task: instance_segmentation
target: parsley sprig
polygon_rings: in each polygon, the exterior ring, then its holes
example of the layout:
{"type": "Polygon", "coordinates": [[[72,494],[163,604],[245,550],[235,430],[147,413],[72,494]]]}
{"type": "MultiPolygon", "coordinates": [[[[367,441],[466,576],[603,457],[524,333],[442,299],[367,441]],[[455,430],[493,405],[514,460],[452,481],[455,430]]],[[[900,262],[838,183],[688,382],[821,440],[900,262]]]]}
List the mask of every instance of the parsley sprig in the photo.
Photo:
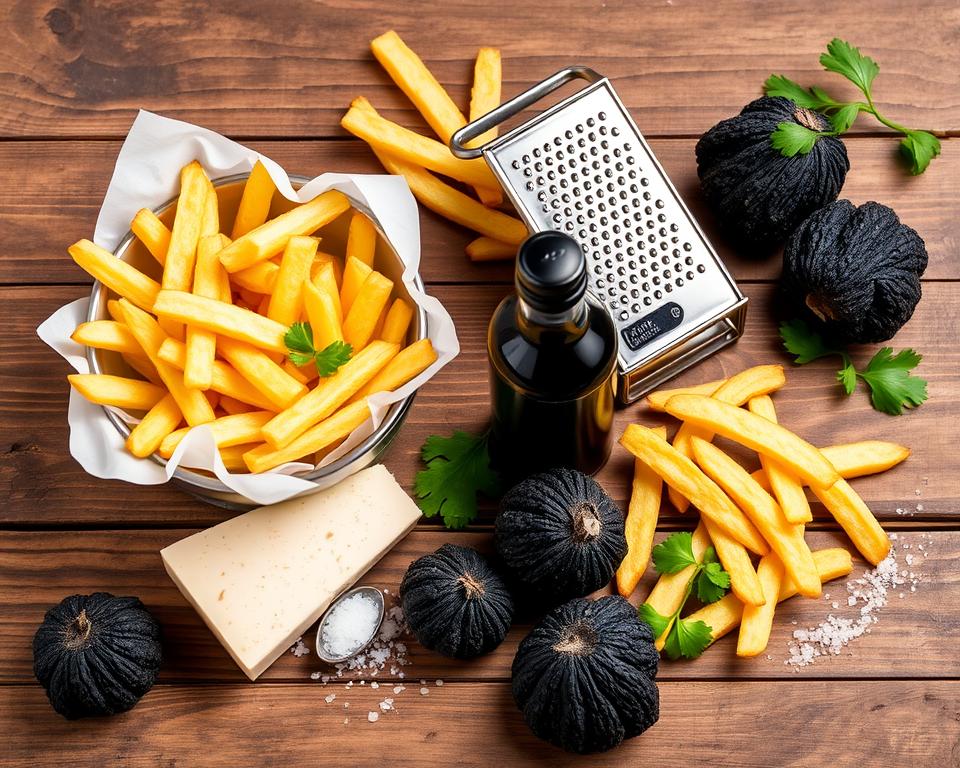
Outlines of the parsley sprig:
{"type": "Polygon", "coordinates": [[[432,436],[428,437],[421,449],[421,457],[427,467],[416,475],[414,489],[418,504],[426,517],[432,517],[440,513],[447,528],[463,528],[473,520],[477,513],[476,493],[480,492],[488,496],[495,496],[499,490],[499,479],[497,474],[490,466],[488,443],[488,434],[472,435],[463,431],[455,431],[450,437],[432,436]]]}
{"type": "Polygon", "coordinates": [[[820,56],[820,62],[826,71],[837,73],[849,80],[864,94],[865,101],[844,102],[836,100],[822,89],[815,86],[806,89],[785,76],[773,74],[764,82],[765,95],[786,97],[794,101],[798,106],[818,111],[828,115],[833,126],[833,131],[818,131],[793,122],[781,122],[771,136],[772,145],[787,157],[810,152],[818,139],[824,136],[835,136],[848,132],[861,111],[873,115],[880,123],[905,136],[900,143],[901,154],[910,162],[912,173],[916,175],[924,172],[933,158],[941,153],[940,141],[928,131],[907,128],[887,118],[877,109],[872,92],[872,84],[879,71],[879,65],[871,58],[862,54],[857,47],[835,37],[827,46],[827,52],[820,56]]]}
{"type": "Polygon", "coordinates": [[[330,377],[343,365],[348,362],[352,354],[352,346],[342,341],[334,341],[322,350],[315,349],[312,330],[310,324],[306,322],[298,322],[291,325],[283,340],[289,352],[289,359],[298,367],[314,362],[321,377],[330,377]]]}
{"type": "Polygon", "coordinates": [[[909,373],[922,361],[922,356],[912,349],[903,349],[895,355],[891,347],[883,347],[876,353],[863,370],[857,370],[848,352],[831,346],[801,318],[780,324],[780,336],[787,351],[794,355],[796,364],[805,364],[817,359],[830,356],[840,356],[844,365],[835,376],[845,392],[849,396],[855,391],[858,379],[863,380],[870,390],[872,406],[877,410],[892,415],[901,415],[904,407],[917,407],[928,399],[926,380],[909,373]]]}
{"type": "Polygon", "coordinates": [[[655,635],[659,637],[670,628],[663,649],[672,660],[682,657],[690,659],[700,656],[712,641],[712,628],[701,620],[693,621],[679,617],[694,589],[701,603],[711,603],[719,600],[730,586],[730,577],[717,560],[713,547],[708,547],[699,561],[695,557],[692,545],[692,533],[680,532],[671,535],[651,551],[655,570],[660,573],[675,574],[690,566],[694,567],[686,587],[683,599],[675,612],[670,616],[664,616],[646,602],[638,608],[640,617],[650,625],[655,635]]]}

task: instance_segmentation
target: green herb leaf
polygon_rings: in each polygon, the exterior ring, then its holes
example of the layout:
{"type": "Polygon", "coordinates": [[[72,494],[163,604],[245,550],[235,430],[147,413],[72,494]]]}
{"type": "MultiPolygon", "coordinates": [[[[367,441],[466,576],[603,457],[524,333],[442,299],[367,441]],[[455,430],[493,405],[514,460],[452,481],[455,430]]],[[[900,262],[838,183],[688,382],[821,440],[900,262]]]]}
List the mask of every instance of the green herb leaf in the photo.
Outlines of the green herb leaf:
{"type": "Polygon", "coordinates": [[[351,345],[341,340],[338,340],[333,342],[325,348],[315,354],[315,360],[318,372],[323,377],[328,377],[333,375],[343,365],[349,361],[353,351],[351,345]]]}
{"type": "Polygon", "coordinates": [[[785,348],[790,353],[795,356],[794,363],[799,364],[805,364],[817,359],[839,353],[827,346],[820,335],[808,326],[804,320],[798,318],[790,321],[781,322],[779,332],[785,348]]]}
{"type": "Polygon", "coordinates": [[[844,133],[850,129],[857,117],[860,111],[860,104],[853,103],[844,105],[832,113],[829,118],[836,133],[840,134],[844,133]]]}
{"type": "Polygon", "coordinates": [[[914,176],[924,172],[933,158],[940,154],[941,148],[939,140],[934,136],[926,131],[914,130],[908,130],[905,137],[900,143],[901,154],[911,163],[911,172],[914,176]]]}
{"type": "Polygon", "coordinates": [[[729,575],[724,571],[719,563],[710,563],[705,565],[697,576],[696,587],[698,599],[705,604],[713,603],[723,597],[730,584],[729,575]]]}
{"type": "Polygon", "coordinates": [[[837,379],[841,384],[847,396],[852,394],[856,388],[857,374],[856,370],[852,362],[847,361],[843,368],[837,372],[837,379]]]}
{"type": "Polygon", "coordinates": [[[778,150],[784,157],[790,157],[800,154],[808,154],[813,148],[817,140],[827,134],[812,130],[800,124],[788,121],[779,122],[777,127],[771,134],[771,143],[774,149],[778,150]]]}
{"type": "Polygon", "coordinates": [[[673,534],[652,549],[652,557],[655,570],[660,573],[673,574],[690,565],[697,565],[697,561],[694,555],[692,545],[692,534],[688,532],[679,532],[673,534]]]}
{"type": "Polygon", "coordinates": [[[712,628],[703,621],[692,621],[680,619],[675,621],[670,633],[667,638],[664,646],[664,650],[672,660],[682,656],[688,659],[698,658],[712,641],[712,628]]]}
{"type": "Polygon", "coordinates": [[[666,630],[670,624],[671,618],[662,615],[646,602],[639,606],[638,611],[639,617],[651,626],[655,638],[659,638],[666,630]]]}
{"type": "Polygon", "coordinates": [[[840,74],[855,84],[864,94],[868,96],[873,81],[879,72],[879,67],[875,61],[861,53],[858,48],[838,38],[834,38],[827,46],[827,53],[820,55],[820,63],[826,70],[840,74]]]}
{"type": "Polygon", "coordinates": [[[717,563],[718,561],[715,549],[712,545],[706,548],[701,559],[701,564],[717,563]]]}
{"type": "Polygon", "coordinates": [[[924,379],[911,375],[910,371],[918,365],[923,357],[911,349],[905,349],[894,356],[890,347],[882,347],[870,361],[865,369],[858,375],[869,385],[873,405],[877,410],[893,415],[900,415],[904,407],[916,407],[928,399],[927,383],[924,379]]]}
{"type": "MultiPolygon", "coordinates": [[[[296,322],[291,325],[284,337],[284,342],[288,350],[292,353],[297,353],[307,356],[307,362],[312,359],[315,352],[313,344],[313,339],[312,328],[308,322],[296,322]]],[[[301,365],[305,363],[295,363],[301,365]]]]}
{"type": "Polygon", "coordinates": [[[456,431],[449,437],[429,436],[421,449],[421,457],[427,468],[417,473],[414,487],[419,506],[427,517],[441,515],[448,528],[462,528],[474,519],[477,513],[476,494],[480,492],[492,497],[497,494],[499,487],[499,480],[496,473],[491,469],[488,450],[487,435],[474,435],[461,431],[456,431]]]}
{"type": "Polygon", "coordinates": [[[826,103],[811,89],[809,91],[785,76],[773,74],[767,78],[764,84],[764,93],[770,97],[785,97],[795,102],[798,106],[816,110],[821,109],[834,101],[828,98],[826,103]]]}

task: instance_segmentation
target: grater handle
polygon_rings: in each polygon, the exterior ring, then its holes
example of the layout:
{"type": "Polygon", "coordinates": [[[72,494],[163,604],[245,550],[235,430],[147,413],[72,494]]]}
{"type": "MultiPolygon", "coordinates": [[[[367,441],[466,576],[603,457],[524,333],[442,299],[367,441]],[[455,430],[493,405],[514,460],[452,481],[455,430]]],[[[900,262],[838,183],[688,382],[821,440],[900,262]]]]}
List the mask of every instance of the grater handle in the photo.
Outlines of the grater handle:
{"type": "Polygon", "coordinates": [[[584,66],[572,66],[559,71],[455,132],[450,139],[449,146],[453,154],[458,158],[469,159],[481,157],[482,147],[466,147],[467,143],[494,127],[499,125],[573,79],[582,79],[592,83],[602,80],[603,76],[592,69],[584,66]]]}

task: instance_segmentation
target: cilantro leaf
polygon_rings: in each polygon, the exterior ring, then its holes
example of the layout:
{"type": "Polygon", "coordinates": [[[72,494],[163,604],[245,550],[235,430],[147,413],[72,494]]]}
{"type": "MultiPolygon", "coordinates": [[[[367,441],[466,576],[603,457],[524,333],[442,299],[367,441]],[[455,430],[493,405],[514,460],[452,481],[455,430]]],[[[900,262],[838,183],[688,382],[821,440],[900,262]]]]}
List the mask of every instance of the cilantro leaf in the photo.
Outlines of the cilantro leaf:
{"type": "Polygon", "coordinates": [[[315,360],[318,372],[323,377],[328,377],[333,375],[343,365],[348,362],[352,354],[352,346],[341,340],[336,340],[320,351],[315,354],[315,360]]]}
{"type": "Polygon", "coordinates": [[[672,660],[682,656],[688,659],[698,658],[712,641],[712,628],[703,621],[693,621],[678,619],[674,624],[664,646],[664,650],[672,660]]]}
{"type": "Polygon", "coordinates": [[[288,350],[288,358],[298,367],[314,362],[321,377],[330,377],[344,364],[349,360],[352,354],[352,346],[339,340],[333,342],[321,351],[315,350],[312,329],[308,322],[296,322],[291,325],[284,337],[284,342],[288,350]]]}
{"type": "Polygon", "coordinates": [[[770,97],[784,97],[790,99],[801,107],[817,110],[835,102],[830,98],[826,103],[813,89],[809,90],[805,89],[797,83],[782,75],[771,74],[764,83],[764,93],[770,97]]]}
{"type": "Polygon", "coordinates": [[[914,176],[924,172],[933,158],[940,154],[941,148],[939,140],[934,136],[926,131],[914,130],[908,130],[905,137],[900,143],[901,154],[911,163],[911,172],[914,176]]]}
{"type": "Polygon", "coordinates": [[[655,570],[660,573],[673,574],[690,565],[697,565],[697,561],[694,555],[692,545],[692,534],[688,532],[679,532],[673,534],[652,549],[652,554],[655,570]]]}
{"type": "Polygon", "coordinates": [[[698,598],[702,603],[707,604],[715,602],[723,596],[729,586],[729,577],[718,563],[711,563],[704,567],[698,575],[695,584],[698,598]],[[716,584],[714,580],[725,581],[723,585],[716,584]]]}
{"type": "Polygon", "coordinates": [[[813,148],[817,140],[827,134],[822,132],[815,131],[800,124],[788,121],[784,121],[779,123],[776,129],[772,132],[770,137],[773,148],[779,151],[784,157],[792,157],[798,154],[807,155],[813,148]]]}
{"type": "Polygon", "coordinates": [[[869,93],[873,81],[879,72],[879,67],[875,61],[861,53],[858,48],[838,38],[834,38],[827,46],[827,52],[821,55],[819,60],[824,69],[841,75],[851,81],[865,94],[869,93]]]}
{"type": "Polygon", "coordinates": [[[850,104],[846,104],[840,107],[830,115],[830,120],[836,133],[840,134],[848,131],[856,119],[860,111],[860,105],[855,103],[850,104]]]}
{"type": "Polygon", "coordinates": [[[702,556],[701,561],[702,564],[717,563],[718,561],[715,549],[712,545],[706,548],[702,556]]]}
{"type": "Polygon", "coordinates": [[[642,603],[638,609],[639,617],[651,626],[655,638],[659,638],[667,629],[670,625],[672,617],[667,617],[662,615],[647,603],[642,603]]]}
{"type": "Polygon", "coordinates": [[[312,328],[308,322],[296,322],[291,325],[284,337],[284,342],[288,350],[292,353],[298,353],[307,357],[308,361],[311,359],[314,353],[312,328]]]}
{"type": "Polygon", "coordinates": [[[781,322],[779,332],[785,348],[790,353],[796,356],[794,362],[802,365],[817,359],[839,353],[826,345],[821,336],[817,332],[810,328],[804,320],[798,318],[790,321],[781,322]]]}
{"type": "Polygon", "coordinates": [[[890,347],[882,347],[859,375],[869,385],[873,406],[878,410],[893,415],[901,415],[904,406],[911,407],[919,406],[928,398],[927,383],[924,379],[911,375],[910,371],[918,365],[923,357],[911,349],[905,349],[894,356],[890,347]]]}
{"type": "Polygon", "coordinates": [[[418,504],[426,517],[433,517],[439,513],[448,528],[462,528],[474,519],[477,513],[476,494],[481,492],[489,496],[495,496],[499,488],[499,478],[490,466],[486,434],[477,436],[461,431],[456,431],[449,437],[429,436],[421,449],[421,457],[427,468],[417,473],[414,486],[418,504]]]}
{"type": "Polygon", "coordinates": [[[856,370],[852,362],[847,361],[843,368],[837,372],[837,379],[841,384],[847,396],[852,394],[856,388],[857,376],[856,370]]]}

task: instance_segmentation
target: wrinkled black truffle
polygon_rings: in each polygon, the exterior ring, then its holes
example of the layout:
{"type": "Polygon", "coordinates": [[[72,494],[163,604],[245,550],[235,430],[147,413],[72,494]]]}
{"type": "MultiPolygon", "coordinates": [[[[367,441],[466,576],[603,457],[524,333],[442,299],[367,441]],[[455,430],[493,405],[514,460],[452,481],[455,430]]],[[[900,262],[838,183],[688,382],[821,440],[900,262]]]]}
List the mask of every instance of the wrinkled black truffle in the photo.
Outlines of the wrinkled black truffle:
{"type": "Polygon", "coordinates": [[[902,224],[892,208],[870,201],[858,207],[846,200],[839,200],[813,213],[792,234],[785,247],[781,284],[788,300],[796,305],[812,323],[832,338],[845,342],[870,343],[887,341],[909,320],[921,296],[921,278],[928,261],[924,241],[911,227],[902,224]]]}
{"type": "Polygon", "coordinates": [[[769,246],[782,242],[806,216],[837,198],[844,182],[849,163],[844,143],[836,137],[821,137],[808,154],[785,157],[771,145],[771,135],[781,122],[795,122],[817,131],[832,130],[826,116],[798,106],[792,101],[782,97],[763,97],[748,104],[738,116],[722,121],[705,133],[697,143],[696,154],[702,191],[725,233],[741,246],[769,246]]]}

